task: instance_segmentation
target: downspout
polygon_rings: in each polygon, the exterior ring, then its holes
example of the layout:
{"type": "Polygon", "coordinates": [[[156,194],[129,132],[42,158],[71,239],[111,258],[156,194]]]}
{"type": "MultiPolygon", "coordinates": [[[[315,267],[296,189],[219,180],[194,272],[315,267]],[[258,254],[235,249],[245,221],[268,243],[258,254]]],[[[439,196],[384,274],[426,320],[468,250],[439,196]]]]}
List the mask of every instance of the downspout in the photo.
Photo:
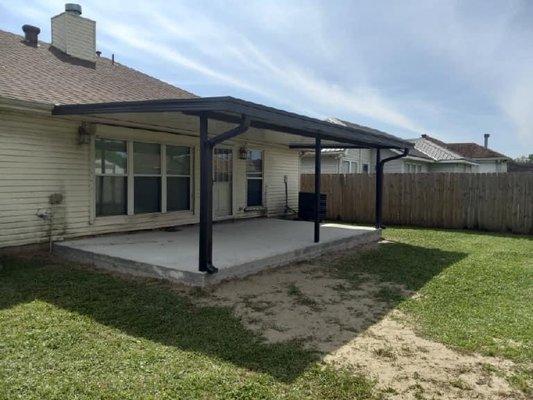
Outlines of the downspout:
{"type": "Polygon", "coordinates": [[[375,211],[375,225],[376,229],[385,229],[382,225],[382,208],[383,180],[383,176],[384,164],[390,161],[405,157],[409,154],[409,148],[404,148],[402,154],[397,155],[390,157],[381,160],[381,155],[380,150],[378,147],[376,157],[376,188],[375,211]]]}

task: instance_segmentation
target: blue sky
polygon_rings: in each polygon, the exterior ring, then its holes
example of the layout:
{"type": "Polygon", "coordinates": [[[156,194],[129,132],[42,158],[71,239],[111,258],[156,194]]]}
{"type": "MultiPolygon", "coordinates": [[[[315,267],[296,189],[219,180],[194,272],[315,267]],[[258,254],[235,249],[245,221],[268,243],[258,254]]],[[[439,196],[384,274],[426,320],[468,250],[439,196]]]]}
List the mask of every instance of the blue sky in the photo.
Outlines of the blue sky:
{"type": "MultiPolygon", "coordinates": [[[[81,2],[84,16],[97,21],[97,47],[108,57],[114,52],[117,61],[145,72],[202,96],[230,95],[321,118],[336,117],[377,128],[407,138],[426,133],[449,142],[467,141],[482,142],[483,133],[491,133],[490,146],[512,157],[533,152],[533,1],[524,0],[440,1],[423,0],[373,1],[266,1],[141,1],[88,0],[81,2]]],[[[19,33],[26,22],[42,28],[41,40],[50,41],[50,17],[63,11],[65,1],[0,1],[0,29],[19,33]]]]}

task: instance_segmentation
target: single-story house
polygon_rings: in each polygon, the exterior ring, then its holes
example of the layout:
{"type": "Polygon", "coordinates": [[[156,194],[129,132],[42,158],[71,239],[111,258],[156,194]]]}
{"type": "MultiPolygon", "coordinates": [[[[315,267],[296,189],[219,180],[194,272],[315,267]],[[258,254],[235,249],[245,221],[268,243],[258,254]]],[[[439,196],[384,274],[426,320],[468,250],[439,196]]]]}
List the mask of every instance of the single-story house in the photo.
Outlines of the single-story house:
{"type": "Polygon", "coordinates": [[[508,168],[507,169],[508,162],[513,160],[511,158],[493,150],[488,147],[489,134],[484,134],[484,144],[483,146],[476,143],[444,143],[426,135],[423,135],[426,139],[442,145],[451,151],[471,160],[478,165],[474,168],[474,172],[481,173],[502,173],[507,172],[508,168]]]}
{"type": "MultiPolygon", "coordinates": [[[[386,164],[384,168],[384,173],[418,173],[439,172],[462,173],[496,173],[507,172],[507,164],[510,158],[506,156],[488,148],[488,134],[485,134],[485,142],[484,146],[473,143],[445,143],[424,133],[420,138],[408,139],[414,146],[407,156],[396,159],[386,164]]],[[[375,172],[376,151],[372,149],[359,149],[338,148],[334,149],[323,149],[321,158],[323,162],[322,173],[344,174],[351,173],[362,173],[375,172]]],[[[313,173],[313,167],[314,151],[309,150],[300,152],[301,160],[301,174],[313,173]]],[[[331,117],[328,121],[350,127],[356,128],[361,126],[359,125],[331,117]]],[[[401,151],[393,149],[383,150],[382,155],[388,157],[401,154],[401,151]]]]}
{"type": "MultiPolygon", "coordinates": [[[[67,4],[65,11],[52,18],[51,44],[38,40],[39,28],[23,25],[24,36],[0,31],[0,235],[0,248],[38,243],[62,241],[85,236],[199,224],[190,235],[182,232],[181,241],[195,235],[196,271],[212,273],[218,271],[213,265],[213,221],[281,216],[298,208],[299,178],[299,149],[312,147],[316,149],[346,145],[383,149],[394,148],[406,154],[413,145],[396,137],[368,128],[351,128],[229,97],[200,97],[104,57],[96,49],[96,22],[81,16],[80,5],[67,4]]],[[[259,236],[256,251],[270,244],[255,227],[255,231],[234,230],[223,237],[244,243],[252,236],[259,236]]],[[[156,257],[165,245],[145,250],[146,242],[115,238],[129,242],[128,254],[140,248],[156,257]]],[[[319,198],[316,194],[314,228],[314,243],[320,240],[319,198]]],[[[177,257],[191,251],[176,239],[171,255],[177,257]]],[[[247,248],[231,249],[228,257],[232,260],[247,248]]],[[[320,174],[317,175],[315,190],[320,191],[320,174]]],[[[320,171],[320,156],[315,159],[316,170],[320,171]]]]}
{"type": "MultiPolygon", "coordinates": [[[[338,174],[361,173],[369,173],[374,167],[375,160],[372,156],[372,152],[368,149],[356,149],[333,148],[329,149],[323,149],[321,154],[322,170],[322,174],[338,174]]],[[[314,150],[301,151],[300,173],[305,174],[314,174],[314,150]]]]}

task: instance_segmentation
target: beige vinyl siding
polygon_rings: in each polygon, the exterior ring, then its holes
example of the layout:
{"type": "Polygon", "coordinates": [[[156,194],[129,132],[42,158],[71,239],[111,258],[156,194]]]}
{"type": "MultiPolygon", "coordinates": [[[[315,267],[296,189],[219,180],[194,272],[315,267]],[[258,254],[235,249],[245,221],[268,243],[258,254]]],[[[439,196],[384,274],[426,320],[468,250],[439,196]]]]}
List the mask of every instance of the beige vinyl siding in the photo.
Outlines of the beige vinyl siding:
{"type": "MultiPolygon", "coordinates": [[[[322,155],[321,164],[321,172],[324,174],[335,174],[340,172],[339,167],[340,160],[338,156],[327,155],[322,155]]],[[[301,161],[300,165],[302,174],[314,174],[315,168],[315,161],[314,156],[301,157],[301,161]]]]}
{"type": "Polygon", "coordinates": [[[271,149],[266,151],[265,163],[266,167],[265,174],[265,190],[268,213],[269,216],[280,215],[284,213],[285,207],[285,190],[284,175],[287,175],[288,191],[288,201],[289,205],[293,210],[297,210],[300,181],[299,160],[297,152],[290,150],[277,150],[271,149]]]}
{"type": "MultiPolygon", "coordinates": [[[[37,217],[38,210],[52,210],[54,214],[53,238],[57,239],[105,233],[155,228],[176,225],[197,223],[199,206],[199,156],[198,139],[188,136],[97,125],[96,134],[103,137],[193,146],[193,209],[189,211],[103,217],[94,217],[94,196],[93,151],[90,144],[78,144],[78,128],[80,123],[59,118],[19,112],[0,111],[0,248],[48,241],[49,223],[37,217]],[[50,194],[61,193],[64,199],[62,205],[50,206],[48,201],[50,194]]],[[[299,186],[299,160],[298,153],[285,147],[260,143],[256,145],[246,143],[247,148],[256,148],[264,150],[264,202],[269,215],[275,215],[283,212],[285,204],[285,195],[283,175],[289,175],[289,201],[292,208],[296,209],[299,186]]],[[[233,218],[242,218],[258,216],[266,213],[245,211],[246,203],[246,161],[238,159],[238,150],[244,143],[230,142],[234,152],[234,175],[233,218]]]]}
{"type": "Polygon", "coordinates": [[[83,147],[77,144],[77,123],[42,117],[31,117],[27,115],[0,111],[0,212],[0,246],[20,245],[46,241],[48,236],[49,224],[36,216],[38,211],[52,208],[54,213],[54,236],[71,235],[87,226],[89,214],[89,204],[88,167],[89,155],[88,146],[83,147]],[[65,200],[62,205],[52,206],[48,205],[48,197],[54,193],[61,193],[65,200]]]}
{"type": "Polygon", "coordinates": [[[356,173],[363,173],[363,164],[369,164],[369,170],[372,163],[372,149],[347,149],[345,155],[342,159],[342,161],[349,161],[357,163],[357,169],[356,173]]]}

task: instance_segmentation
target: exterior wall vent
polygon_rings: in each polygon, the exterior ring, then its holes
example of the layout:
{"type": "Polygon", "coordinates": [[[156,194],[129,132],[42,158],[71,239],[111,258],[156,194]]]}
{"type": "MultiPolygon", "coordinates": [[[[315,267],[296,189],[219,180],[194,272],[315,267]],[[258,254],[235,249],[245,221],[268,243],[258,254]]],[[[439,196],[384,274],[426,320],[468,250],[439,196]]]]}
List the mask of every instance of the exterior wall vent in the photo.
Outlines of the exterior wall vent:
{"type": "Polygon", "coordinates": [[[65,12],[51,18],[52,42],[52,46],[62,51],[70,56],[89,61],[96,62],[96,25],[95,21],[81,17],[81,6],[77,4],[69,3],[65,5],[65,12]]]}

